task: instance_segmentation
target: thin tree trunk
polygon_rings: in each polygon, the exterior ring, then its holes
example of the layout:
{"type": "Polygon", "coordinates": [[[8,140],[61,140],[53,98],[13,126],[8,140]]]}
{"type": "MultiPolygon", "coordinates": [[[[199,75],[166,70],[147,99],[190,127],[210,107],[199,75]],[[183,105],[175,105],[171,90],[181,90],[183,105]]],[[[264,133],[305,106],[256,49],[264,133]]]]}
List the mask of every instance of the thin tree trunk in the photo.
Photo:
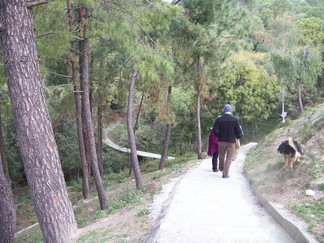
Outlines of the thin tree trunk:
{"type": "Polygon", "coordinates": [[[138,126],[139,122],[139,118],[141,110],[144,97],[144,93],[143,91],[141,98],[140,103],[137,114],[136,119],[135,125],[134,128],[135,131],[138,129],[139,125],[138,126]]]}
{"type": "Polygon", "coordinates": [[[1,236],[0,242],[7,242],[9,243],[14,242],[14,236],[16,228],[16,215],[15,204],[12,192],[8,181],[5,175],[1,166],[0,167],[0,221],[0,238],[1,236]]]}
{"type": "MultiPolygon", "coordinates": [[[[168,122],[166,128],[165,138],[164,141],[163,148],[159,165],[159,170],[163,170],[165,166],[165,163],[167,158],[168,150],[170,142],[171,132],[171,122],[168,122]]],[[[168,91],[167,100],[168,112],[171,108],[171,100],[172,86],[170,85],[168,87],[168,91]]]]}
{"type": "Polygon", "coordinates": [[[302,98],[302,89],[301,84],[298,84],[298,99],[301,111],[301,113],[304,113],[304,110],[302,98]]]}
{"type": "Polygon", "coordinates": [[[102,120],[102,112],[101,97],[99,98],[98,115],[98,132],[97,130],[98,136],[97,134],[98,140],[98,149],[97,147],[98,153],[98,163],[100,175],[102,176],[104,175],[103,160],[103,143],[102,120]]]}
{"type": "Polygon", "coordinates": [[[71,202],[69,199],[60,162],[57,146],[55,142],[52,126],[45,98],[45,93],[42,82],[36,48],[35,41],[34,25],[32,9],[27,6],[25,1],[15,0],[2,0],[1,7],[6,27],[1,33],[4,45],[4,60],[5,68],[8,79],[8,86],[16,129],[19,141],[19,145],[25,172],[31,196],[39,223],[45,242],[68,242],[72,234],[76,229],[76,223],[71,202]]]}
{"type": "Polygon", "coordinates": [[[308,46],[304,46],[303,57],[301,63],[301,69],[303,74],[301,79],[299,80],[297,84],[298,88],[298,99],[300,107],[301,113],[304,113],[304,109],[302,99],[302,84],[303,80],[305,77],[305,69],[306,64],[305,64],[307,57],[307,52],[308,46]]]}
{"type": "Polygon", "coordinates": [[[202,67],[200,62],[200,58],[198,55],[197,60],[197,64],[198,80],[196,90],[197,88],[196,105],[196,117],[197,135],[197,147],[198,159],[202,159],[202,147],[201,128],[200,114],[201,100],[201,83],[203,79],[203,72],[202,67]]]}
{"type": "Polygon", "coordinates": [[[87,37],[87,27],[84,22],[87,15],[88,9],[84,7],[79,7],[81,24],[83,40],[80,43],[80,51],[81,55],[80,60],[80,79],[82,84],[83,92],[83,105],[84,118],[83,124],[85,129],[84,131],[86,135],[85,138],[88,142],[89,146],[89,155],[91,166],[92,172],[96,186],[100,203],[100,208],[103,210],[107,208],[107,201],[105,193],[98,166],[98,162],[97,158],[95,142],[93,127],[90,105],[89,81],[88,77],[89,73],[89,60],[88,56],[89,48],[89,41],[87,37]]]}
{"type": "MultiPolygon", "coordinates": [[[[139,120],[140,112],[141,110],[144,97],[144,93],[143,91],[141,98],[140,104],[137,112],[135,124],[134,129],[134,135],[139,126],[139,120]]],[[[128,172],[129,176],[130,176],[133,169],[132,162],[130,159],[129,168],[129,174],[128,172]]]]}
{"type": "Polygon", "coordinates": [[[196,109],[196,116],[197,134],[197,147],[198,159],[202,159],[202,146],[201,129],[200,112],[200,107],[201,97],[199,89],[197,92],[196,109]]]}
{"type": "Polygon", "coordinates": [[[2,110],[1,101],[0,104],[0,153],[3,170],[4,173],[8,181],[9,185],[11,184],[10,179],[8,167],[8,165],[6,153],[4,139],[2,125],[3,127],[2,120],[2,110]]]}
{"type": "Polygon", "coordinates": [[[128,138],[131,155],[131,161],[134,172],[135,177],[136,187],[139,188],[143,186],[143,184],[140,169],[137,155],[137,151],[135,137],[133,126],[133,120],[132,116],[133,112],[133,104],[135,89],[135,82],[137,78],[138,74],[137,70],[134,70],[131,79],[129,89],[128,103],[127,114],[127,118],[128,138]]]}
{"type": "MultiPolygon", "coordinates": [[[[78,76],[76,59],[76,55],[74,51],[75,47],[75,41],[71,41],[70,44],[71,50],[70,55],[70,59],[72,75],[72,79],[74,92],[74,96],[76,109],[76,117],[77,131],[80,157],[82,169],[82,190],[84,199],[88,199],[90,194],[89,179],[89,171],[87,162],[86,157],[83,134],[82,129],[82,116],[81,93],[78,82],[78,76]]],[[[67,13],[69,21],[69,30],[72,35],[74,28],[73,8],[71,4],[68,0],[67,13]]]]}

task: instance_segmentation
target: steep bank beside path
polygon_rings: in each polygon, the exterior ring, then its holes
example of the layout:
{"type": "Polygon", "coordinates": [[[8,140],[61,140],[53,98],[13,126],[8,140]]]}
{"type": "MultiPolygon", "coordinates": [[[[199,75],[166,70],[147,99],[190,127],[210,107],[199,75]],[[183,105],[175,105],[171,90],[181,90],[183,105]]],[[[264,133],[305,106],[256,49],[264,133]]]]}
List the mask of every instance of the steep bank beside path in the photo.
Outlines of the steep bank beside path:
{"type": "Polygon", "coordinates": [[[156,205],[160,206],[160,212],[155,221],[155,227],[146,241],[149,243],[156,242],[171,243],[180,242],[184,243],[211,242],[231,243],[236,242],[244,243],[245,242],[276,242],[280,243],[287,242],[295,242],[289,235],[265,210],[258,202],[257,198],[253,194],[247,181],[243,174],[243,166],[246,153],[257,144],[251,143],[247,145],[242,146],[237,160],[233,162],[230,171],[230,178],[223,180],[221,172],[212,172],[211,167],[211,158],[202,161],[199,165],[183,176],[180,180],[176,182],[174,188],[166,193],[172,193],[172,197],[164,201],[161,205],[161,198],[165,198],[163,192],[154,199],[151,210],[157,212],[156,205]]]}

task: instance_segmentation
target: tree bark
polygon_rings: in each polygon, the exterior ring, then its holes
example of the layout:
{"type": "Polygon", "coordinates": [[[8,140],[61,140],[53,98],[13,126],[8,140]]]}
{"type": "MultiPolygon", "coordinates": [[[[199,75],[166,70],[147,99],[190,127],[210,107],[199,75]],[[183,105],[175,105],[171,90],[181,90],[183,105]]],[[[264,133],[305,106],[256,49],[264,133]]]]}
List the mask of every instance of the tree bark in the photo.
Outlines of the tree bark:
{"type": "Polygon", "coordinates": [[[304,110],[302,98],[302,88],[301,86],[303,85],[299,84],[298,85],[297,89],[298,87],[298,99],[301,111],[301,113],[304,113],[304,110]]]}
{"type": "Polygon", "coordinates": [[[197,59],[197,63],[198,79],[197,85],[196,90],[197,88],[196,103],[196,117],[197,135],[197,147],[198,159],[202,159],[202,147],[201,128],[200,114],[201,100],[201,87],[200,87],[203,77],[203,73],[202,66],[200,62],[200,58],[198,55],[197,59]]]}
{"type": "Polygon", "coordinates": [[[139,119],[142,106],[144,97],[144,93],[143,91],[141,98],[137,114],[136,116],[136,120],[134,128],[135,132],[138,128],[139,126],[139,119]]]}
{"type": "Polygon", "coordinates": [[[1,239],[0,242],[7,242],[9,243],[14,242],[14,236],[16,228],[16,215],[15,204],[12,192],[8,181],[5,175],[1,166],[0,167],[0,235],[1,239]]]}
{"type": "MultiPolygon", "coordinates": [[[[165,137],[164,141],[163,148],[159,165],[159,170],[163,170],[165,166],[165,163],[167,158],[168,150],[170,142],[171,130],[171,124],[172,123],[168,122],[166,128],[165,137]]],[[[172,87],[170,84],[168,88],[167,102],[168,110],[171,109],[171,99],[172,87]]]]}
{"type": "Polygon", "coordinates": [[[2,111],[1,102],[0,104],[0,153],[3,170],[4,173],[8,181],[9,185],[11,184],[10,179],[9,171],[8,167],[8,163],[6,153],[4,139],[2,125],[3,127],[2,118],[2,111]]]}
{"type": "MultiPolygon", "coordinates": [[[[136,118],[135,124],[134,127],[134,137],[135,135],[136,130],[138,130],[139,126],[139,119],[141,110],[144,97],[144,93],[143,91],[141,98],[141,99],[137,113],[136,118]]],[[[133,169],[132,162],[130,159],[129,168],[129,174],[128,172],[129,176],[130,176],[133,169]]]]}
{"type": "MultiPolygon", "coordinates": [[[[82,127],[82,110],[81,97],[81,93],[78,82],[78,75],[77,68],[76,53],[72,50],[75,50],[75,42],[73,39],[70,43],[71,50],[70,53],[70,58],[72,77],[73,86],[75,103],[76,109],[76,117],[77,131],[80,157],[82,169],[82,191],[84,199],[88,199],[90,194],[89,179],[89,173],[88,164],[86,159],[86,155],[85,151],[83,134],[82,127]]],[[[70,2],[68,0],[67,5],[67,14],[69,22],[69,28],[70,34],[73,34],[74,29],[74,25],[73,8],[70,2]]]]}
{"type": "Polygon", "coordinates": [[[133,126],[133,120],[132,116],[133,112],[133,104],[135,89],[135,82],[137,78],[138,74],[137,70],[134,70],[131,79],[129,89],[128,103],[127,114],[127,118],[128,138],[129,143],[131,158],[131,163],[134,171],[136,186],[138,188],[142,187],[143,185],[140,169],[137,155],[137,151],[135,137],[133,126]]]}
{"type": "Polygon", "coordinates": [[[89,79],[88,77],[89,73],[89,59],[88,55],[89,49],[89,41],[87,37],[87,26],[85,23],[85,19],[87,15],[88,9],[80,6],[79,11],[81,23],[81,31],[83,39],[80,43],[80,79],[82,84],[83,92],[83,115],[84,119],[83,122],[84,128],[85,138],[88,142],[89,148],[89,157],[91,165],[91,170],[93,175],[97,190],[100,203],[100,208],[103,210],[107,208],[107,201],[103,185],[98,166],[94,134],[90,105],[89,79]]]}
{"type": "Polygon", "coordinates": [[[34,22],[32,13],[32,9],[28,8],[25,1],[17,0],[3,0],[1,8],[5,22],[5,29],[1,32],[4,43],[4,60],[5,68],[8,79],[8,86],[16,129],[19,141],[19,145],[30,193],[36,212],[40,227],[46,242],[68,242],[76,226],[72,205],[69,199],[59,158],[58,150],[54,138],[54,136],[44,92],[35,43],[34,22]]]}
{"type": "Polygon", "coordinates": [[[97,140],[98,147],[97,145],[98,155],[98,163],[100,175],[102,176],[104,175],[103,160],[103,136],[102,119],[102,111],[103,109],[101,103],[101,97],[99,98],[98,115],[98,126],[97,130],[98,136],[97,134],[98,142],[97,140]]]}

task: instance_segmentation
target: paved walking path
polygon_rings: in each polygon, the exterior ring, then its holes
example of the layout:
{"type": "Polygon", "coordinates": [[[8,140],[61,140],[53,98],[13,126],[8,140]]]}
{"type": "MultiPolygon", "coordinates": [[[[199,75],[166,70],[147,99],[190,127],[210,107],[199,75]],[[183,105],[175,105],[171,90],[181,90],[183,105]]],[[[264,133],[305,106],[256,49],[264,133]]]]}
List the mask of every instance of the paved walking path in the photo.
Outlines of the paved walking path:
{"type": "Polygon", "coordinates": [[[151,243],[155,242],[162,243],[212,243],[260,243],[275,242],[282,243],[295,242],[265,210],[258,202],[256,198],[253,194],[247,181],[243,174],[243,165],[246,153],[257,144],[251,143],[241,147],[239,156],[232,164],[230,171],[230,178],[223,179],[221,172],[212,172],[211,165],[211,158],[205,159],[195,168],[182,177],[177,183],[176,188],[169,191],[174,194],[166,207],[167,202],[164,202],[164,208],[161,215],[156,219],[157,225],[155,232],[152,232],[147,242],[151,243]]]}

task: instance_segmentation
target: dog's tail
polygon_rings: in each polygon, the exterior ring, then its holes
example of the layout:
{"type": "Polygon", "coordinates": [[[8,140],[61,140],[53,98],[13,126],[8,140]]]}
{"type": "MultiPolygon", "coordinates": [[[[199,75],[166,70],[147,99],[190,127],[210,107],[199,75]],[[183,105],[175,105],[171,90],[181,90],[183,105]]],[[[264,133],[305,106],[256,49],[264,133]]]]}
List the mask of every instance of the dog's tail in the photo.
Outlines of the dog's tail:
{"type": "Polygon", "coordinates": [[[298,144],[296,147],[296,143],[298,142],[294,141],[295,140],[291,137],[289,137],[288,140],[288,145],[294,149],[295,151],[295,156],[293,157],[298,158],[302,156],[300,155],[304,153],[301,150],[301,149],[300,145],[298,144]],[[298,149],[297,146],[299,147],[298,149]]]}

